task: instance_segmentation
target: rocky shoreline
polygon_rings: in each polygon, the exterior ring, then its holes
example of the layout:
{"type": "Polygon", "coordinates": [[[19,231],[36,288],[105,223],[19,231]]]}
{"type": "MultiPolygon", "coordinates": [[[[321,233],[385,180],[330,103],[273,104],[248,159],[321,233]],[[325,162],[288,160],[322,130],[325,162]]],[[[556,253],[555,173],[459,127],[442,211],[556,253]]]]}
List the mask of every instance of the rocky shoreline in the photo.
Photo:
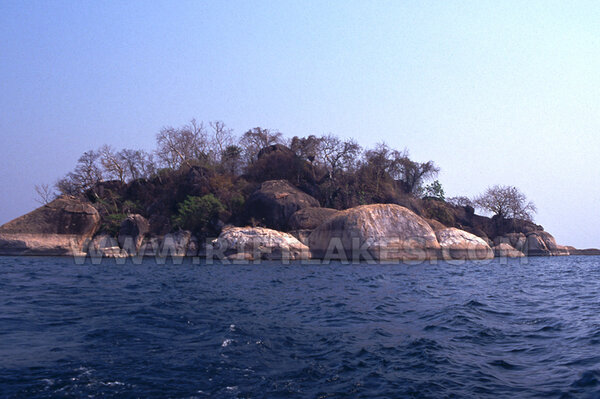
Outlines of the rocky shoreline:
{"type": "MultiPolygon", "coordinates": [[[[266,181],[248,200],[247,209],[262,226],[224,226],[216,240],[199,240],[189,231],[183,230],[163,235],[150,234],[150,222],[142,215],[132,214],[122,221],[117,237],[100,232],[101,218],[92,203],[81,198],[64,196],[0,227],[0,255],[15,256],[73,256],[97,258],[114,258],[140,256],[179,257],[199,257],[227,260],[332,260],[388,262],[393,261],[457,260],[476,260],[504,257],[588,255],[600,255],[597,249],[580,249],[558,245],[554,237],[539,226],[524,222],[514,223],[514,231],[489,237],[483,230],[467,225],[465,229],[445,225],[438,220],[424,218],[407,207],[396,204],[378,204],[364,205],[341,211],[319,207],[318,201],[284,181],[266,181]]],[[[471,213],[471,218],[481,223],[483,217],[471,213]]]]}

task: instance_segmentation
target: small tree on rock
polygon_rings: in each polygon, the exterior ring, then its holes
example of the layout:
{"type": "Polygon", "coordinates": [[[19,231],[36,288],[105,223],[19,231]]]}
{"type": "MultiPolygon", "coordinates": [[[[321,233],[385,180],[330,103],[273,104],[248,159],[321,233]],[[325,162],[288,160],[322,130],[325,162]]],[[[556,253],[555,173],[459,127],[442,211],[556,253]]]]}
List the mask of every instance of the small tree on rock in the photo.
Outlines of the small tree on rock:
{"type": "Polygon", "coordinates": [[[520,219],[529,221],[533,221],[533,214],[536,213],[537,209],[534,203],[527,200],[527,198],[520,190],[513,186],[502,186],[497,185],[488,188],[483,194],[472,200],[476,207],[485,211],[491,212],[501,218],[508,219],[520,219]]]}
{"type": "Polygon", "coordinates": [[[445,192],[439,180],[435,180],[430,184],[426,186],[425,185],[424,192],[425,196],[431,198],[444,201],[445,199],[445,192]]]}

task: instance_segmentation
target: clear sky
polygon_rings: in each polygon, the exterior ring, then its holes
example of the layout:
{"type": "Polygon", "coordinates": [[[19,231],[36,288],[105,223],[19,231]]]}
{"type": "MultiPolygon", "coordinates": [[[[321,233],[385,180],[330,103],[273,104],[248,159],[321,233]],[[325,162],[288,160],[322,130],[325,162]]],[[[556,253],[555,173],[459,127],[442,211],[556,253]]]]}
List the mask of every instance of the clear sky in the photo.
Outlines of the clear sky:
{"type": "Polygon", "coordinates": [[[34,184],[52,183],[72,169],[81,153],[106,143],[119,147],[153,149],[156,132],[164,125],[180,126],[190,120],[223,120],[239,134],[254,126],[281,130],[286,136],[330,133],[355,139],[367,146],[383,140],[395,147],[409,149],[414,160],[433,160],[443,169],[439,177],[448,195],[475,195],[494,183],[519,186],[540,208],[536,219],[562,243],[583,247],[600,246],[600,184],[600,4],[596,1],[280,1],[0,1],[0,225],[36,207],[34,184]]]}

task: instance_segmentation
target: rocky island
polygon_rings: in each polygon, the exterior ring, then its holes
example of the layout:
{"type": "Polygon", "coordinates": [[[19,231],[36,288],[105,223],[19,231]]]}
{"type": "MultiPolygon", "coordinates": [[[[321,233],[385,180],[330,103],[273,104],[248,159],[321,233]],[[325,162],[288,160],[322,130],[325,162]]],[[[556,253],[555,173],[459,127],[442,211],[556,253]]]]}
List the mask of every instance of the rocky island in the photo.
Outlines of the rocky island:
{"type": "Polygon", "coordinates": [[[463,198],[446,199],[438,180],[425,187],[424,182],[434,177],[439,170],[432,162],[418,163],[409,159],[407,151],[396,151],[383,144],[365,151],[352,140],[343,141],[333,136],[294,138],[285,142],[280,134],[256,127],[236,141],[222,123],[211,123],[212,132],[194,122],[179,129],[165,128],[157,136],[158,148],[154,155],[134,150],[116,151],[107,146],[84,154],[75,170],[55,185],[59,192],[43,206],[0,227],[0,255],[30,255],[111,257],[148,256],[203,257],[227,260],[302,260],[306,259],[379,262],[402,261],[489,259],[497,257],[549,256],[600,253],[593,249],[584,250],[558,245],[552,235],[531,221],[531,203],[526,204],[514,188],[495,187],[486,198],[473,201],[463,198]],[[499,193],[514,201],[506,208],[485,207],[499,193]],[[494,210],[496,214],[490,217],[475,214],[477,205],[485,210],[494,210]]]}

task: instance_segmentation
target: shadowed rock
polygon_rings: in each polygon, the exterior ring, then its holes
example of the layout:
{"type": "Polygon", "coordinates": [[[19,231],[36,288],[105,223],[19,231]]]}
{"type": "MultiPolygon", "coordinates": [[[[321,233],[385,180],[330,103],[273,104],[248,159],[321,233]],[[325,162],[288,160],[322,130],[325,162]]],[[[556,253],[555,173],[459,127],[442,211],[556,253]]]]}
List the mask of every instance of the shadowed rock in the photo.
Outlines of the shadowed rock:
{"type": "Polygon", "coordinates": [[[565,247],[557,245],[554,237],[550,234],[544,231],[537,231],[527,235],[525,248],[527,256],[560,256],[569,255],[568,251],[565,247]]]}
{"type": "Polygon", "coordinates": [[[80,255],[100,226],[100,217],[96,209],[89,203],[70,196],[62,196],[57,199],[0,227],[0,255],[80,255]]]}
{"type": "Polygon", "coordinates": [[[498,246],[501,244],[507,244],[512,247],[518,251],[523,253],[526,251],[527,237],[522,233],[509,233],[502,236],[496,237],[494,240],[494,245],[498,246]]]}
{"type": "Polygon", "coordinates": [[[253,219],[266,227],[284,231],[288,230],[288,221],[293,214],[300,209],[312,207],[320,207],[319,202],[313,197],[303,192],[284,180],[271,180],[263,183],[258,190],[253,193],[248,199],[245,204],[246,214],[248,219],[253,219]]]}
{"type": "Polygon", "coordinates": [[[297,211],[291,216],[288,222],[288,226],[290,230],[313,230],[333,216],[337,215],[340,211],[335,209],[316,207],[307,207],[309,208],[304,208],[297,211]]]}
{"type": "Polygon", "coordinates": [[[144,239],[145,235],[149,232],[150,228],[149,222],[142,216],[138,214],[130,214],[121,224],[118,238],[119,246],[126,251],[131,254],[137,253],[144,239]]]}
{"type": "Polygon", "coordinates": [[[564,249],[568,250],[570,255],[575,255],[596,256],[600,256],[600,249],[593,248],[583,249],[578,249],[572,246],[568,246],[564,249]]]}
{"type": "Polygon", "coordinates": [[[442,230],[447,228],[447,226],[446,226],[440,222],[434,219],[425,218],[424,220],[427,222],[434,231],[442,230]]]}

